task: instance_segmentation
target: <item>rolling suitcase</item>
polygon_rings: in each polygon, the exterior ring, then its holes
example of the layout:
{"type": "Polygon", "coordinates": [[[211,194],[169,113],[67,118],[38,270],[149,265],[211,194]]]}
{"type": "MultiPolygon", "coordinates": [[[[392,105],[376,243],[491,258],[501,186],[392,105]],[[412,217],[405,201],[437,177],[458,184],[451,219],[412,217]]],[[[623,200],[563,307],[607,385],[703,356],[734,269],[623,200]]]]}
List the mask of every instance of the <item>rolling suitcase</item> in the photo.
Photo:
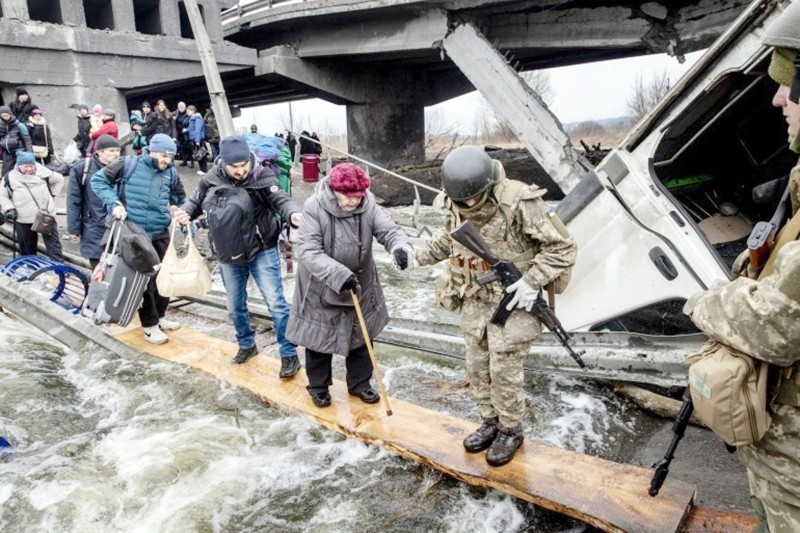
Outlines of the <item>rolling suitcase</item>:
{"type": "Polygon", "coordinates": [[[84,305],[82,315],[92,319],[96,324],[107,323],[115,323],[121,326],[125,326],[129,324],[140,307],[143,299],[143,294],[152,275],[140,274],[124,260],[118,250],[118,245],[122,231],[122,223],[116,220],[112,226],[104,255],[105,266],[104,277],[102,281],[92,281],[84,305]],[[113,248],[108,251],[113,241],[113,248]]]}

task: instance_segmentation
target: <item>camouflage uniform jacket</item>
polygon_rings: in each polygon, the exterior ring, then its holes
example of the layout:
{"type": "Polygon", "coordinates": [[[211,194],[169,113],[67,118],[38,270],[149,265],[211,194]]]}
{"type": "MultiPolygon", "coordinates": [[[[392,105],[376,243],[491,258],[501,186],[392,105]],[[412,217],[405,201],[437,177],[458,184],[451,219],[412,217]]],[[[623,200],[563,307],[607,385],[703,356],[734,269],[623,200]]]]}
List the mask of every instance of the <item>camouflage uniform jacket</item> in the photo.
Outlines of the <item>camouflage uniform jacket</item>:
{"type": "MultiPolygon", "coordinates": [[[[756,444],[739,448],[739,454],[746,467],[758,476],[771,482],[775,498],[800,508],[800,346],[800,241],[792,241],[779,250],[773,273],[759,281],[742,277],[728,283],[720,281],[709,290],[694,296],[688,301],[684,309],[700,329],[712,338],[761,360],[784,368],[784,376],[770,428],[764,437],[756,444]]],[[[800,176],[800,165],[792,171],[793,180],[800,176]]],[[[793,198],[796,212],[799,203],[796,194],[793,198]]],[[[796,193],[798,181],[793,184],[796,193]]]]}
{"type": "MultiPolygon", "coordinates": [[[[494,310],[504,294],[504,288],[498,280],[480,287],[476,279],[490,270],[487,264],[451,238],[448,233],[466,219],[477,228],[496,256],[513,261],[523,274],[524,280],[536,290],[557,278],[575,263],[576,245],[571,237],[562,235],[548,216],[548,208],[541,197],[547,192],[535,186],[520,185],[507,179],[500,163],[495,161],[501,178],[492,190],[491,198],[477,211],[466,215],[443,193],[436,198],[433,206],[445,212],[445,226],[414,251],[421,266],[448,260],[443,273],[437,283],[437,304],[451,310],[457,310],[465,300],[489,303],[494,310]]],[[[490,350],[504,351],[532,341],[540,334],[542,325],[531,315],[523,312],[516,312],[511,315],[496,344],[490,337],[490,350]]],[[[462,315],[462,329],[481,337],[489,317],[466,317],[462,315]]]]}

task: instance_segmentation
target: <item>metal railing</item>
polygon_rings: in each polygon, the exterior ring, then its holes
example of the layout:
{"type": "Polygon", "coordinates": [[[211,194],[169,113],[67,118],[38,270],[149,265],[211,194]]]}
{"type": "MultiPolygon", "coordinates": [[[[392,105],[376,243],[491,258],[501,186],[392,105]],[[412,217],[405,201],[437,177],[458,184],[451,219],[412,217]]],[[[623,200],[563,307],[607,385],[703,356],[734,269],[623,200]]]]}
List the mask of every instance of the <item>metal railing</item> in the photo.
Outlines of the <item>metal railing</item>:
{"type": "Polygon", "coordinates": [[[234,7],[223,10],[221,15],[223,24],[230,23],[245,16],[253,14],[263,10],[268,10],[274,7],[292,4],[302,4],[312,0],[258,0],[243,6],[242,7],[241,3],[234,7]]]}

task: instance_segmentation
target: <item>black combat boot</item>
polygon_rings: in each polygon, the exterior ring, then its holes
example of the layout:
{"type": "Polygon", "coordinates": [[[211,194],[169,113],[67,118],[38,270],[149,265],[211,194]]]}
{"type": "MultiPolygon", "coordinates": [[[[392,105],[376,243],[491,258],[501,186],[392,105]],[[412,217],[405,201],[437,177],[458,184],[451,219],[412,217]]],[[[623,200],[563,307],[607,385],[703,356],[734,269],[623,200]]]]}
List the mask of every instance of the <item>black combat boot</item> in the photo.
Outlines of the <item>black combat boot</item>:
{"type": "Polygon", "coordinates": [[[492,466],[501,466],[506,464],[511,461],[514,455],[523,443],[524,438],[521,425],[519,425],[514,428],[509,428],[499,427],[499,431],[496,439],[491,444],[487,452],[486,457],[487,463],[492,466]]]}
{"type": "Polygon", "coordinates": [[[492,443],[495,439],[498,433],[498,423],[499,421],[497,417],[484,419],[482,424],[477,430],[466,437],[463,442],[464,448],[469,452],[474,453],[486,450],[492,443]]]}

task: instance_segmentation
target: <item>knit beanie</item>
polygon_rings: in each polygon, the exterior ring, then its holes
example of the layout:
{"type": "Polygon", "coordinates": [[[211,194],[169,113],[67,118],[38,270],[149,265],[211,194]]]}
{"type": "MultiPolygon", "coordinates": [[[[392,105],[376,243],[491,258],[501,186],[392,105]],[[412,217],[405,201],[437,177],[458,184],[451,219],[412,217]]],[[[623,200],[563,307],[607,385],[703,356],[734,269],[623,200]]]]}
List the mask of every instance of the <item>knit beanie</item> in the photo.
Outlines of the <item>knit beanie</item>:
{"type": "Polygon", "coordinates": [[[5,113],[10,114],[13,116],[14,115],[9,106],[7,106],[3,105],[5,106],[0,106],[0,114],[4,114],[5,113]]]}
{"type": "Polygon", "coordinates": [[[768,73],[773,80],[779,84],[791,87],[795,77],[795,68],[793,63],[798,51],[787,48],[776,48],[773,52],[771,62],[769,66],[768,73]]]}
{"type": "Polygon", "coordinates": [[[366,190],[370,185],[370,181],[366,174],[362,168],[352,163],[342,163],[333,167],[330,172],[328,179],[331,189],[349,197],[362,197],[366,196],[366,190]]]}
{"type": "Polygon", "coordinates": [[[27,89],[23,86],[20,86],[16,87],[16,92],[17,96],[23,95],[23,94],[27,95],[29,94],[27,89]]]}
{"type": "Polygon", "coordinates": [[[226,165],[229,165],[249,161],[251,155],[249,147],[243,137],[239,136],[233,136],[222,139],[220,145],[219,156],[226,165]]]}
{"type": "Polygon", "coordinates": [[[110,148],[120,148],[118,141],[108,134],[103,134],[96,140],[94,149],[96,153],[97,152],[110,148]]]}
{"type": "Polygon", "coordinates": [[[88,105],[81,103],[83,104],[79,104],[78,108],[80,109],[78,110],[86,110],[88,114],[89,110],[89,109],[88,105]]]}
{"type": "Polygon", "coordinates": [[[36,107],[35,107],[31,109],[30,114],[33,115],[37,115],[35,114],[42,115],[42,112],[40,108],[36,107]]]}
{"type": "Polygon", "coordinates": [[[102,106],[100,104],[96,104],[92,109],[92,112],[95,114],[102,114],[103,110],[102,106]]]}
{"type": "Polygon", "coordinates": [[[141,105],[141,108],[151,108],[151,106],[149,102],[147,101],[143,101],[141,105]]]}
{"type": "Polygon", "coordinates": [[[35,157],[32,152],[21,151],[16,153],[16,165],[35,164],[36,162],[35,157]]]}
{"type": "Polygon", "coordinates": [[[110,117],[109,120],[114,120],[116,115],[115,111],[111,109],[106,109],[102,114],[107,116],[110,117]]]}
{"type": "Polygon", "coordinates": [[[153,136],[149,144],[149,153],[157,153],[176,154],[177,150],[176,144],[170,137],[165,134],[160,133],[153,136]]]}

